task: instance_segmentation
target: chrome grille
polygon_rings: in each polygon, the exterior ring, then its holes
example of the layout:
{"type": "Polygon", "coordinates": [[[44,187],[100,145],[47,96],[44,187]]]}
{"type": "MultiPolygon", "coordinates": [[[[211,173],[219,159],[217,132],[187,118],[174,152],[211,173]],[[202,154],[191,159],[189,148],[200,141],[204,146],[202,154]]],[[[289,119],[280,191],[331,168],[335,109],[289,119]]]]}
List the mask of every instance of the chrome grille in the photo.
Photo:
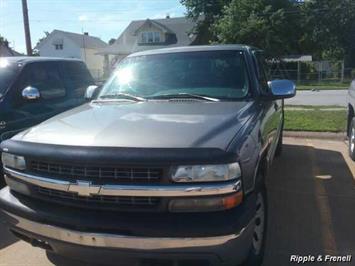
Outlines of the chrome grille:
{"type": "Polygon", "coordinates": [[[160,203],[160,198],[156,197],[136,197],[114,196],[101,196],[97,195],[89,196],[80,196],[76,193],[60,191],[41,187],[35,186],[34,189],[36,193],[40,196],[48,200],[53,201],[58,201],[62,203],[66,203],[74,205],[80,205],[84,207],[95,208],[99,207],[100,208],[110,207],[111,208],[128,206],[143,207],[155,207],[160,203]],[[89,202],[91,204],[85,204],[89,202]]]}
{"type": "Polygon", "coordinates": [[[129,182],[150,183],[159,182],[163,175],[163,168],[137,167],[118,167],[96,166],[86,166],[46,162],[33,160],[29,163],[31,172],[32,172],[48,176],[49,177],[58,177],[80,180],[89,180],[94,182],[107,184],[121,182],[129,182]]]}

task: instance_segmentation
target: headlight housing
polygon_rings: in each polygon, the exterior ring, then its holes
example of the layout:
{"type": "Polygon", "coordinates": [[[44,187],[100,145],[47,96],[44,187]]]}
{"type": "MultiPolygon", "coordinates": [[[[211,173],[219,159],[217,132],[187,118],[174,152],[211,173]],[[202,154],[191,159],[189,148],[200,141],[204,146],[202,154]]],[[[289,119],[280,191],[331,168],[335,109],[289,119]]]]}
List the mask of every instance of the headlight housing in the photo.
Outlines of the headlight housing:
{"type": "Polygon", "coordinates": [[[3,166],[19,170],[24,170],[26,169],[26,165],[25,158],[22,156],[20,156],[4,152],[2,152],[2,154],[1,158],[3,166]]]}
{"type": "Polygon", "coordinates": [[[175,182],[218,182],[232,180],[237,179],[241,177],[241,170],[240,166],[238,162],[227,164],[203,165],[194,165],[178,166],[172,175],[172,180],[175,182]]]}

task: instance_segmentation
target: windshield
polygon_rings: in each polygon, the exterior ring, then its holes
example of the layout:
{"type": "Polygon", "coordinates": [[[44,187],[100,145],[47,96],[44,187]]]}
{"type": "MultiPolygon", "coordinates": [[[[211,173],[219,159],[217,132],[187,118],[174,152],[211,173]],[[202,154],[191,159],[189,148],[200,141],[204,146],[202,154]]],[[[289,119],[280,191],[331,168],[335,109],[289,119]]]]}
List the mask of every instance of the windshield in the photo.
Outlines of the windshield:
{"type": "Polygon", "coordinates": [[[142,97],[146,99],[165,98],[180,96],[197,98],[197,96],[204,96],[222,100],[237,100],[246,97],[249,91],[249,81],[243,54],[241,51],[208,51],[204,52],[191,52],[160,54],[127,58],[121,62],[113,75],[104,86],[98,97],[99,99],[116,98],[124,93],[134,96],[142,97]]]}
{"type": "Polygon", "coordinates": [[[14,80],[16,75],[18,72],[17,68],[13,65],[8,63],[8,61],[4,59],[0,59],[0,97],[3,95],[14,80]]]}

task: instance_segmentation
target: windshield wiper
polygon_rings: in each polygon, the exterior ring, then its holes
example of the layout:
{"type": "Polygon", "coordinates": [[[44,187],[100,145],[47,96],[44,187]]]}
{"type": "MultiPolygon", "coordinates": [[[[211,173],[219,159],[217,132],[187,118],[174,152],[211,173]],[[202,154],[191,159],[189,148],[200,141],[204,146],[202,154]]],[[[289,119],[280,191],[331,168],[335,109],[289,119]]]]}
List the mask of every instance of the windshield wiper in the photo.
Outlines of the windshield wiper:
{"type": "Polygon", "coordinates": [[[136,101],[146,101],[146,99],[142,97],[141,97],[126,93],[117,93],[115,94],[110,94],[104,95],[98,98],[97,100],[110,99],[126,99],[136,101]]]}
{"type": "Polygon", "coordinates": [[[200,99],[208,101],[212,101],[215,102],[220,101],[219,99],[202,95],[197,94],[183,93],[179,93],[175,94],[163,94],[150,97],[152,100],[152,98],[159,99],[165,99],[182,98],[189,98],[200,99]]]}

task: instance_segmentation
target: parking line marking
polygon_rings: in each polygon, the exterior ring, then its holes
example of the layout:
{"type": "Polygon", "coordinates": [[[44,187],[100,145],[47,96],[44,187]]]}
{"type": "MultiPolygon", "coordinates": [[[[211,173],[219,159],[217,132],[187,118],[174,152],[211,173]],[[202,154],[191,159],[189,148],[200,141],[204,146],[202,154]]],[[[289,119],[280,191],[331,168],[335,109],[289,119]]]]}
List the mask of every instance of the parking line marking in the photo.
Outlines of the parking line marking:
{"type": "Polygon", "coordinates": [[[335,239],[333,225],[331,215],[331,210],[329,206],[329,199],[327,195],[325,190],[323,181],[315,178],[321,174],[320,168],[317,164],[315,153],[315,148],[311,140],[307,139],[307,146],[314,148],[310,149],[309,155],[311,162],[312,171],[312,175],[314,178],[315,193],[315,197],[316,203],[318,207],[320,220],[321,220],[320,227],[322,233],[321,235],[323,239],[323,250],[333,250],[337,255],[338,250],[335,239]],[[317,196],[322,194],[322,197],[317,196]]]}

